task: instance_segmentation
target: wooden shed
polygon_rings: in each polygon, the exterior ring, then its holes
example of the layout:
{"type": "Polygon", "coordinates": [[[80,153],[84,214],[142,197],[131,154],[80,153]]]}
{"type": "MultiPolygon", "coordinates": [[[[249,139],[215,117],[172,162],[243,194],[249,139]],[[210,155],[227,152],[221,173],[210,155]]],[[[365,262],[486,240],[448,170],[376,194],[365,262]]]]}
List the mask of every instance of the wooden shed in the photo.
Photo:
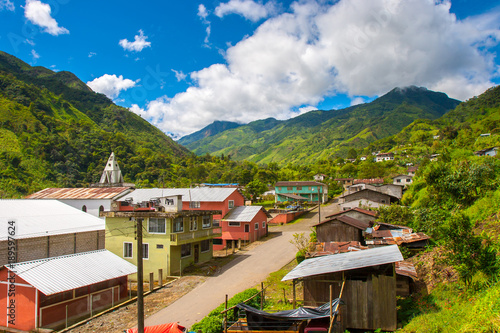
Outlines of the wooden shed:
{"type": "Polygon", "coordinates": [[[346,242],[353,241],[364,242],[364,237],[363,232],[370,226],[367,222],[355,219],[348,216],[339,215],[326,220],[316,225],[315,224],[318,243],[319,242],[346,242]]]}
{"type": "Polygon", "coordinates": [[[367,250],[343,253],[315,258],[305,260],[285,276],[281,281],[294,280],[294,286],[297,280],[303,282],[304,304],[310,306],[316,306],[330,301],[330,284],[333,289],[333,296],[338,298],[343,281],[346,281],[341,299],[346,303],[340,309],[338,332],[343,332],[347,329],[372,330],[381,329],[385,331],[394,331],[397,327],[396,292],[396,282],[395,263],[404,260],[396,244],[367,250]]]}

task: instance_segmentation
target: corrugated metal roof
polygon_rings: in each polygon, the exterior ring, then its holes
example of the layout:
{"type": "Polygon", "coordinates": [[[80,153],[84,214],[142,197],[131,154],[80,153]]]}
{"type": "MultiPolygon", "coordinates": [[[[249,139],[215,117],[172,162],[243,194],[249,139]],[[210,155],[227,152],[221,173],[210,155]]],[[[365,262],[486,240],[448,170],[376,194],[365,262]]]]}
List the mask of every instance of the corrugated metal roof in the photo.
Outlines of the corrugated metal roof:
{"type": "Polygon", "coordinates": [[[125,192],[131,191],[129,187],[95,187],[91,188],[47,188],[32,194],[26,197],[28,199],[107,199],[109,200],[126,193],[125,192]]]}
{"type": "Polygon", "coordinates": [[[327,218],[333,217],[339,215],[343,215],[348,212],[352,211],[356,211],[361,213],[375,217],[377,214],[377,212],[360,208],[359,207],[356,207],[343,211],[330,215],[327,216],[327,218]]]}
{"type": "Polygon", "coordinates": [[[365,230],[371,225],[367,222],[352,218],[348,216],[340,215],[341,216],[336,216],[332,218],[323,221],[313,226],[314,227],[320,226],[321,225],[332,221],[337,220],[361,230],[365,230]]]}
{"type": "Polygon", "coordinates": [[[397,245],[391,245],[360,251],[343,253],[324,256],[316,258],[307,259],[303,261],[285,276],[282,280],[283,281],[330,273],[355,269],[402,261],[403,257],[400,252],[397,245]]]}
{"type": "Polygon", "coordinates": [[[233,222],[247,222],[252,221],[254,217],[258,214],[258,212],[262,210],[262,206],[240,206],[232,209],[223,219],[224,221],[233,222]]]}
{"type": "Polygon", "coordinates": [[[138,272],[136,266],[106,250],[93,251],[31,261],[3,266],[13,271],[21,278],[46,295],[50,295],[97,283],[138,272]]]}
{"type": "Polygon", "coordinates": [[[182,195],[182,201],[185,202],[193,201],[206,202],[222,202],[228,198],[232,194],[236,191],[239,191],[235,188],[215,188],[206,187],[202,188],[163,188],[141,189],[137,189],[118,198],[121,200],[128,198],[132,198],[133,202],[136,203],[148,201],[154,198],[177,195],[182,195]]]}
{"type": "MultiPolygon", "coordinates": [[[[79,210],[57,200],[11,199],[0,200],[0,219],[3,225],[7,226],[7,221],[15,221],[16,228],[14,238],[18,239],[80,232],[104,230],[105,224],[104,220],[79,210]]],[[[8,236],[8,228],[0,228],[0,240],[5,240],[8,236]]]]}

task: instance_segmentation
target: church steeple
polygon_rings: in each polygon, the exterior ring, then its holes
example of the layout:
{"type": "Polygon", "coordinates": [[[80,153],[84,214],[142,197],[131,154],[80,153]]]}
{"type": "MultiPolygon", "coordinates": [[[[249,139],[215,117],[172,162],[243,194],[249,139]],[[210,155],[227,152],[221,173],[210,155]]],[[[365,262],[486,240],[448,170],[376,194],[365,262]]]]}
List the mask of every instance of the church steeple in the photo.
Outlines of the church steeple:
{"type": "Polygon", "coordinates": [[[121,171],[117,162],[116,161],[115,156],[113,151],[110,156],[104,169],[103,173],[99,182],[100,185],[106,184],[107,185],[121,184],[124,183],[123,177],[121,171]]]}

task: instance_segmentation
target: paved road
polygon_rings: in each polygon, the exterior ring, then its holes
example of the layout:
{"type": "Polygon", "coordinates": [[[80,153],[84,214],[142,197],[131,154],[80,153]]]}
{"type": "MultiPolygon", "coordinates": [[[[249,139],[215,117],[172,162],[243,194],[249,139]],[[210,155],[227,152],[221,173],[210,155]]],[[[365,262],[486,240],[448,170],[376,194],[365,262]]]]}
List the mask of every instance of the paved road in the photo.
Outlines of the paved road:
{"type": "MultiPolygon", "coordinates": [[[[270,232],[276,232],[281,234],[250,250],[238,252],[235,259],[225,266],[219,275],[207,278],[205,282],[172,304],[146,319],[145,326],[156,325],[171,322],[177,322],[189,328],[195,323],[201,320],[211,311],[225,301],[226,294],[231,298],[235,294],[256,286],[266,279],[269,274],[280,269],[295,258],[296,250],[295,246],[290,243],[294,233],[310,231],[312,225],[318,223],[317,208],[299,223],[276,227],[270,227],[270,232]]],[[[331,205],[321,208],[321,218],[336,211],[338,205],[331,205]]]]}

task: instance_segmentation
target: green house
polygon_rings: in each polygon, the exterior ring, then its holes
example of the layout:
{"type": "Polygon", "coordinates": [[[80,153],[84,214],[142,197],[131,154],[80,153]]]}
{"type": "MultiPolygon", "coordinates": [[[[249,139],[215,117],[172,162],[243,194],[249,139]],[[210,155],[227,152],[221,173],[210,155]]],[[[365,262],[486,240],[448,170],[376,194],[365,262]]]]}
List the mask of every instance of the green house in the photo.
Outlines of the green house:
{"type": "MultiPolygon", "coordinates": [[[[100,213],[105,219],[106,249],[137,266],[137,242],[136,237],[138,220],[142,219],[143,241],[143,267],[144,279],[148,281],[150,272],[154,273],[154,280],[158,280],[160,268],[163,276],[176,275],[188,266],[208,261],[213,258],[213,237],[221,237],[221,231],[219,227],[213,227],[212,216],[216,214],[221,214],[221,211],[204,210],[188,211],[166,211],[160,207],[145,207],[137,208],[116,204],[114,210],[100,213]]],[[[131,275],[130,279],[136,279],[136,275],[131,275]]]]}
{"type": "Polygon", "coordinates": [[[325,203],[328,199],[328,186],[322,183],[314,181],[280,181],[275,184],[276,202],[279,203],[287,201],[292,202],[298,202],[302,201],[313,202],[318,202],[325,203]]]}

